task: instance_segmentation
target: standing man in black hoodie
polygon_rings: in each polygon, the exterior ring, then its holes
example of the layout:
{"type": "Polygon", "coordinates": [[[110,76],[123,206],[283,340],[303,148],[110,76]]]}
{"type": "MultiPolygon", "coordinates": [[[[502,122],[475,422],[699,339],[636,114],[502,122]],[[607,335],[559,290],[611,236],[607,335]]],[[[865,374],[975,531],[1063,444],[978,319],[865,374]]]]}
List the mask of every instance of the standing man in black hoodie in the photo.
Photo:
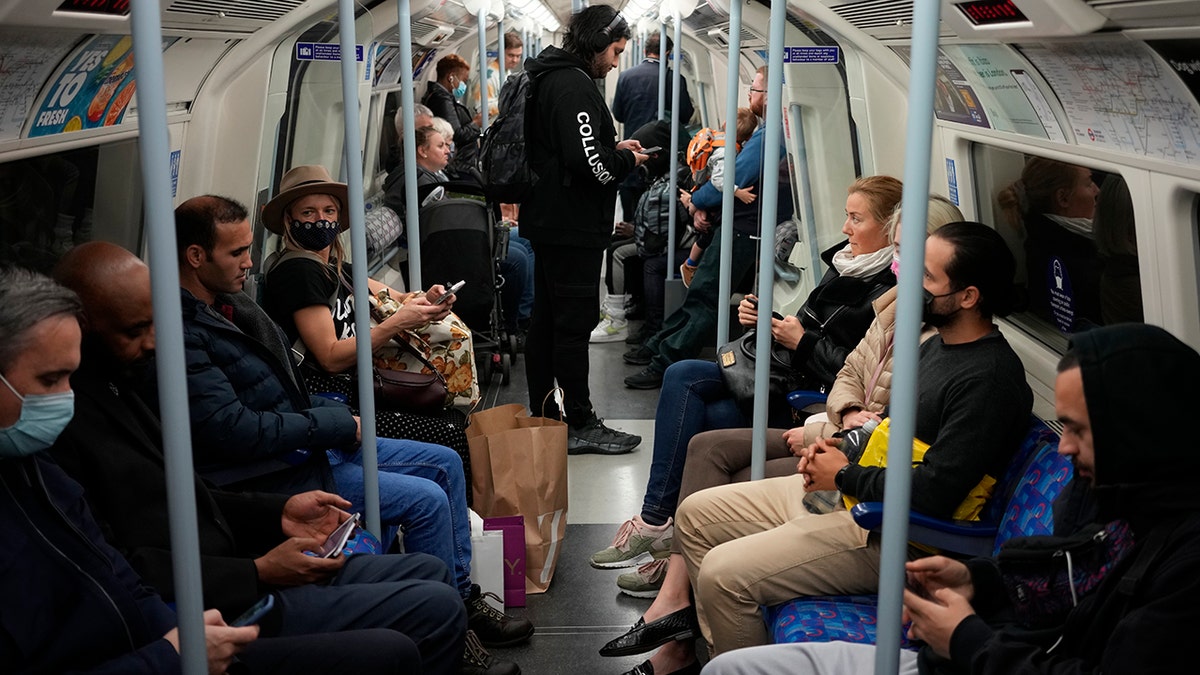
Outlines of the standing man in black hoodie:
{"type": "MultiPolygon", "coordinates": [[[[562,48],[550,46],[524,66],[536,84],[526,128],[539,130],[527,139],[531,167],[540,178],[532,195],[521,206],[521,232],[533,244],[535,253],[535,300],[526,346],[526,364],[531,410],[538,415],[556,382],[564,391],[564,410],[569,427],[568,452],[611,454],[631,452],[642,438],[607,428],[591,408],[589,385],[588,341],[600,313],[599,286],[602,259],[613,229],[617,188],[625,176],[647,159],[638,140],[617,141],[613,118],[594,80],[604,78],[616,65],[630,35],[627,23],[614,8],[596,4],[572,16],[562,48]]],[[[552,402],[545,410],[549,416],[558,412],[552,402]]]]}

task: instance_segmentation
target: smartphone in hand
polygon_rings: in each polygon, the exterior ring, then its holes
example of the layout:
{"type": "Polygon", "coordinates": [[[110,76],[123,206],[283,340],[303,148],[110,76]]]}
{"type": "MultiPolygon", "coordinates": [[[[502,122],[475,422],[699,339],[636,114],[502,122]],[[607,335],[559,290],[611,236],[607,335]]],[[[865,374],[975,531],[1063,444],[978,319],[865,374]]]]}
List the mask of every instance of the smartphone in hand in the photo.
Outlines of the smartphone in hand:
{"type": "Polygon", "coordinates": [[[272,594],[268,594],[261,599],[230,623],[228,624],[233,627],[241,627],[258,624],[266,614],[270,612],[274,607],[275,599],[272,594]]]}
{"type": "Polygon", "coordinates": [[[648,148],[643,148],[640,152],[640,154],[644,154],[651,155],[656,154],[662,151],[662,146],[655,146],[648,148]]]}
{"type": "Polygon", "coordinates": [[[361,518],[360,514],[355,514],[342,522],[329,536],[319,549],[313,552],[317,557],[328,558],[335,557],[344,547],[361,518]]]}
{"type": "Polygon", "coordinates": [[[465,280],[459,280],[461,281],[448,286],[443,294],[431,304],[440,305],[445,303],[451,295],[455,294],[465,286],[466,282],[465,280]]]}

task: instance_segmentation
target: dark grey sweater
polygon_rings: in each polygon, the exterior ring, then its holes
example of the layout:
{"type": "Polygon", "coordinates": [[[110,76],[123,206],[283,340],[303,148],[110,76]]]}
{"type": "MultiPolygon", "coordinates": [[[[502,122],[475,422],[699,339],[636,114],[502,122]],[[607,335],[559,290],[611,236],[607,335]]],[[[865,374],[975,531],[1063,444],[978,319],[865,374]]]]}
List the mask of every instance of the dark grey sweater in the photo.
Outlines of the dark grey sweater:
{"type": "MultiPolygon", "coordinates": [[[[916,437],[930,444],[923,462],[913,468],[911,509],[935,517],[948,518],[985,475],[1001,476],[1027,430],[1032,407],[1032,394],[1026,382],[1022,363],[997,329],[971,344],[946,345],[937,334],[920,347],[916,437]]],[[[842,480],[843,492],[862,501],[879,501],[883,499],[886,468],[854,466],[847,469],[842,480]]]]}

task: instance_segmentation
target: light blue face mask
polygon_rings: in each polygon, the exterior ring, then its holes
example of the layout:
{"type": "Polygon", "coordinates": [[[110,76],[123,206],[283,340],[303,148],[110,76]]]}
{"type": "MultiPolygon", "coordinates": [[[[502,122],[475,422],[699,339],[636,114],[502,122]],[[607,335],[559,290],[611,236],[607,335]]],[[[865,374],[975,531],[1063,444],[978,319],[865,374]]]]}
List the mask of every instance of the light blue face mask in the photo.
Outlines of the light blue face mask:
{"type": "Polygon", "coordinates": [[[17,458],[26,457],[51,447],[73,417],[74,411],[74,392],[70,391],[64,393],[21,396],[3,375],[0,375],[0,381],[22,401],[20,416],[16,423],[9,427],[0,429],[0,458],[17,458]]]}
{"type": "Polygon", "coordinates": [[[453,91],[454,98],[461,98],[466,95],[467,90],[467,86],[465,82],[460,81],[453,91]]]}

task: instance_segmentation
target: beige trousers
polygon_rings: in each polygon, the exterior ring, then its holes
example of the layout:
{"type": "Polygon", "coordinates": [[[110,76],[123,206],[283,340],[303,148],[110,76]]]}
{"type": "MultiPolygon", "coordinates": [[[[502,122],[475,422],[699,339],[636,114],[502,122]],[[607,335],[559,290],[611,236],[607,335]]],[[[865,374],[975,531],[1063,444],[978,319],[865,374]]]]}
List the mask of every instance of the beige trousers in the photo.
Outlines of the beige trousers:
{"type": "Polygon", "coordinates": [[[770,642],[759,605],[775,605],[802,596],[871,593],[877,591],[880,539],[857,526],[847,511],[813,515],[804,507],[804,477],[796,475],[717,487],[695,493],[681,503],[676,513],[676,532],[694,590],[701,631],[715,654],[770,642]]]}

